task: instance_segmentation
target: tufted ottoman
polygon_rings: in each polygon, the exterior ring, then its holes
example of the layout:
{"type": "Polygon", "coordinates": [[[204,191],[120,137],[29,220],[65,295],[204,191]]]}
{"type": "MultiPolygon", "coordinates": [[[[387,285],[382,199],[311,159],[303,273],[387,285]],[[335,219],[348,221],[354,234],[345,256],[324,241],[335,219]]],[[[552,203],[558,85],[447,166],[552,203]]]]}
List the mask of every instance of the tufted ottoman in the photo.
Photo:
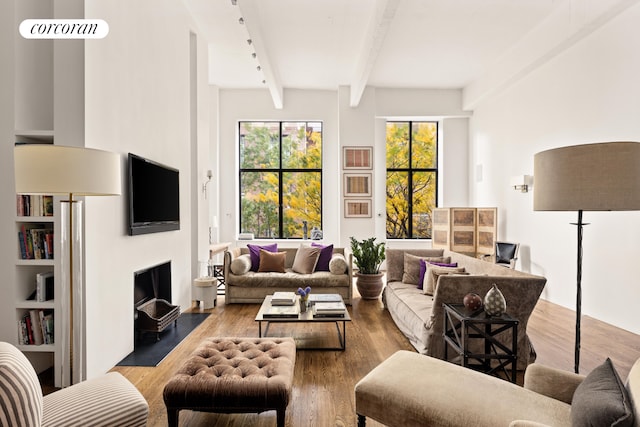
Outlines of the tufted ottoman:
{"type": "Polygon", "coordinates": [[[285,413],[291,393],[296,351],[294,338],[208,338],[202,342],[165,386],[163,396],[167,411],[169,426],[178,426],[179,410],[186,409],[200,411],[222,413],[244,413],[277,410],[277,427],[285,427],[285,413]]]}

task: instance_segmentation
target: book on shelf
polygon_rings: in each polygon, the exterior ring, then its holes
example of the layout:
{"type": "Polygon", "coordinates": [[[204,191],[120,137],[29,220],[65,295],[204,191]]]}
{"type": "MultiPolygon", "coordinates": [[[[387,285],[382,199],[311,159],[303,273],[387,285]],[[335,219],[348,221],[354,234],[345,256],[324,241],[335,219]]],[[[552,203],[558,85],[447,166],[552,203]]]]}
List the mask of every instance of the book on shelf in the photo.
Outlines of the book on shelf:
{"type": "Polygon", "coordinates": [[[271,306],[265,309],[263,313],[263,318],[297,318],[299,314],[299,305],[292,305],[290,306],[271,306]]]}
{"type": "Polygon", "coordinates": [[[344,317],[346,311],[346,307],[342,301],[338,302],[316,302],[313,307],[313,313],[314,317],[344,317]]]}
{"type": "Polygon", "coordinates": [[[308,302],[310,306],[311,306],[318,302],[341,302],[343,301],[342,297],[338,294],[317,294],[311,293],[308,298],[308,302]]]}
{"type": "Polygon", "coordinates": [[[16,195],[16,212],[18,216],[53,216],[53,195],[16,195]]]}
{"type": "Polygon", "coordinates": [[[294,305],[296,302],[296,292],[275,292],[272,296],[271,301],[271,305],[281,306],[285,306],[294,305]]]}
{"type": "Polygon", "coordinates": [[[32,309],[25,313],[21,320],[18,321],[18,337],[19,344],[28,345],[54,344],[54,323],[52,310],[44,310],[32,309]]]}
{"type": "Polygon", "coordinates": [[[53,228],[37,224],[30,225],[22,224],[18,233],[18,240],[20,251],[20,255],[21,259],[54,259],[53,248],[53,228]]]}
{"type": "Polygon", "coordinates": [[[54,299],[54,276],[52,271],[48,271],[50,272],[36,273],[36,294],[35,298],[37,302],[42,302],[54,299]]]}

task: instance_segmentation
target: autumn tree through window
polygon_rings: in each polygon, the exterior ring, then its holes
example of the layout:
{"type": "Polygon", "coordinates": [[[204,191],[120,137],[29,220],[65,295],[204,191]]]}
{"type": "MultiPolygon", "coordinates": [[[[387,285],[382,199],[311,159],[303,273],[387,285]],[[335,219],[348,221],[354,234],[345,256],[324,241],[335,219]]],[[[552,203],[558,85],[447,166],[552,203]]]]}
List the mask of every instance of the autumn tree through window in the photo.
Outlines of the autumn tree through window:
{"type": "Polygon", "coordinates": [[[432,209],[436,207],[438,170],[437,169],[437,144],[438,126],[437,122],[388,122],[386,129],[386,236],[390,239],[409,239],[416,238],[427,239],[431,238],[432,226],[432,209]]]}
{"type": "Polygon", "coordinates": [[[240,195],[240,233],[253,233],[255,238],[303,238],[303,225],[306,220],[309,236],[313,227],[322,228],[322,122],[239,122],[240,195]]]}

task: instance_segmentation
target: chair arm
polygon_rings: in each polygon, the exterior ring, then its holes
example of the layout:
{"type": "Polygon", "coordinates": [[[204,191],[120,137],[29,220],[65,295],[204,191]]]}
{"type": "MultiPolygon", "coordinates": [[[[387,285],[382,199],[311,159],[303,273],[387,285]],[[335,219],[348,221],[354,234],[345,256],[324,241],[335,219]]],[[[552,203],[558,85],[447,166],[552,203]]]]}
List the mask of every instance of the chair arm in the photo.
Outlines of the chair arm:
{"type": "Polygon", "coordinates": [[[524,388],[528,389],[543,395],[559,400],[570,405],[576,388],[583,380],[585,376],[535,363],[528,366],[525,372],[524,381],[524,388]]]}

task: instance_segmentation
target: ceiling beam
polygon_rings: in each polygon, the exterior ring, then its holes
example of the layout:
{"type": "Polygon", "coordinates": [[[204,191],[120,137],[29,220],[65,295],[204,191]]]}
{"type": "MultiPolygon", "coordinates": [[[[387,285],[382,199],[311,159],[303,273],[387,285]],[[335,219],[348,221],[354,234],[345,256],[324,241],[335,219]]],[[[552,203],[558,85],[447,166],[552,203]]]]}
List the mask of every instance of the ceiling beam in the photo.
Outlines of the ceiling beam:
{"type": "Polygon", "coordinates": [[[259,14],[258,0],[242,0],[237,2],[242,17],[250,39],[256,54],[258,63],[265,78],[265,82],[270,92],[275,109],[283,109],[283,88],[276,69],[274,69],[269,58],[269,54],[261,30],[259,14]]]}
{"type": "Polygon", "coordinates": [[[585,2],[581,0],[570,0],[561,2],[553,12],[540,24],[519,41],[504,55],[487,69],[484,75],[463,88],[463,109],[472,110],[481,103],[504,90],[517,82],[591,34],[602,27],[628,8],[638,4],[640,0],[613,0],[593,2],[585,2]]]}
{"type": "Polygon", "coordinates": [[[382,46],[387,34],[390,25],[394,18],[400,0],[376,0],[376,9],[368,25],[363,46],[361,50],[361,55],[357,58],[356,70],[350,85],[350,106],[354,108],[358,106],[366,86],[368,82],[369,76],[378,58],[382,46]]]}

